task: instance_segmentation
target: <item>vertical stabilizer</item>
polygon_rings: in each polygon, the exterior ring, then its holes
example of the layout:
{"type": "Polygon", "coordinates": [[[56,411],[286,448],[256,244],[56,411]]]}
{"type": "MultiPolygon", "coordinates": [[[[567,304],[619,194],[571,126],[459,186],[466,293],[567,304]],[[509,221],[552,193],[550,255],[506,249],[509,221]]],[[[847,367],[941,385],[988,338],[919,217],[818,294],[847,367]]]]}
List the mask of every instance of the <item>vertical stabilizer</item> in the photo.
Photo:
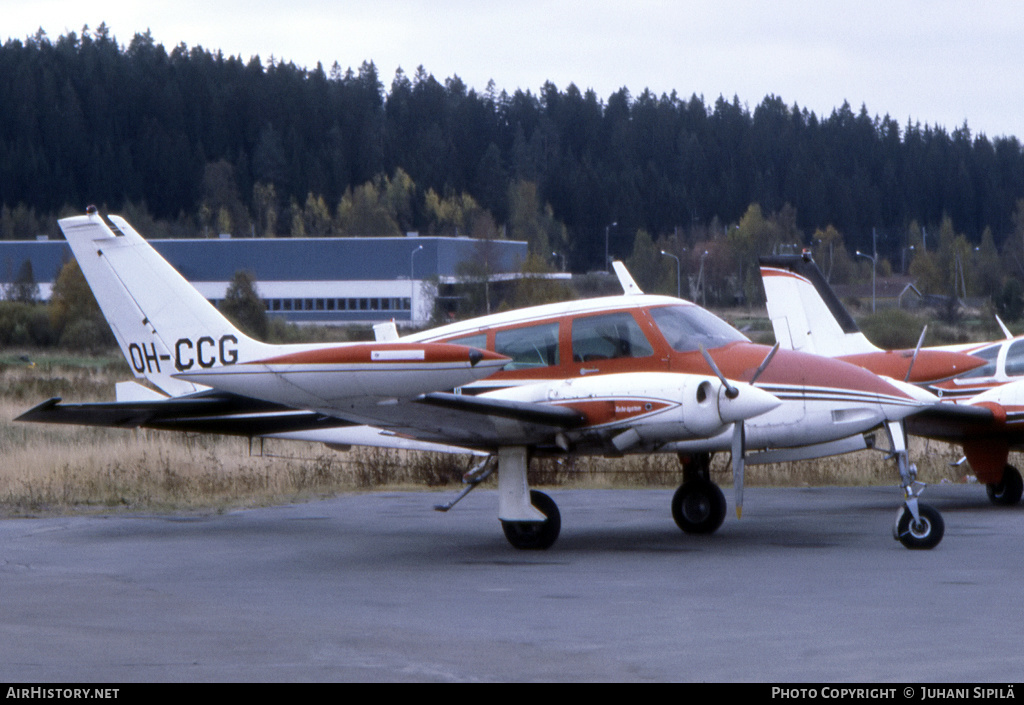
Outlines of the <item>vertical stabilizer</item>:
{"type": "Polygon", "coordinates": [[[90,215],[61,219],[59,224],[94,295],[136,377],[146,379],[169,394],[178,395],[199,389],[194,384],[170,377],[174,373],[200,367],[207,368],[259,357],[270,347],[249,338],[239,331],[137,233],[124,219],[114,216],[109,219],[117,233],[94,211],[90,215]]]}
{"type": "Polygon", "coordinates": [[[868,341],[841,302],[809,255],[786,255],[759,258],[760,270],[766,294],[767,307],[777,341],[785,348],[831,357],[878,351],[879,349],[868,341]]]}

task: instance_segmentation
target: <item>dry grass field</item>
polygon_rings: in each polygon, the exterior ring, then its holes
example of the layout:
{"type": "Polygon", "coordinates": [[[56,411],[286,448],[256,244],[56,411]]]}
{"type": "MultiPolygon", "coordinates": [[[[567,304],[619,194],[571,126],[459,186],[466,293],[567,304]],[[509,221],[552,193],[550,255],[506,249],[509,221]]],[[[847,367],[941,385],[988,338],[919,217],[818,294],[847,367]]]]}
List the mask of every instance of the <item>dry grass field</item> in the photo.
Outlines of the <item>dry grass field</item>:
{"type": "MultiPolygon", "coordinates": [[[[456,489],[471,462],[463,457],[359,448],[339,453],[318,444],[260,440],[140,430],[107,429],[13,422],[14,417],[49,397],[60,396],[66,401],[106,401],[114,399],[114,384],[131,376],[116,350],[100,357],[41,356],[33,367],[18,359],[23,351],[0,351],[0,517],[123,509],[217,511],[232,507],[301,501],[342,492],[387,488],[456,489]]],[[[675,487],[680,481],[679,463],[673,454],[611,459],[584,458],[564,462],[534,461],[532,482],[537,485],[608,488],[623,487],[675,487]]],[[[804,486],[837,485],[897,485],[894,464],[876,451],[823,460],[752,467],[747,472],[747,485],[804,486]]],[[[922,480],[964,482],[969,467],[949,467],[961,455],[955,447],[913,439],[912,452],[922,480]]],[[[713,478],[724,486],[732,485],[728,453],[714,458],[713,478]]]]}

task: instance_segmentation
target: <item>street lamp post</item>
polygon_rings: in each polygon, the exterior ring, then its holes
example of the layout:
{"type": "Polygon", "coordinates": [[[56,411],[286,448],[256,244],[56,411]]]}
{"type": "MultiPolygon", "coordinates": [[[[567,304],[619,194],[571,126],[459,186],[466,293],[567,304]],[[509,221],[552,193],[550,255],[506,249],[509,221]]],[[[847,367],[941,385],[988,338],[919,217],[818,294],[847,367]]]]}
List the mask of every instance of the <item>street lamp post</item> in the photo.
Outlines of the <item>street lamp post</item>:
{"type": "Polygon", "coordinates": [[[614,222],[606,226],[605,241],[605,257],[604,262],[605,266],[604,270],[606,274],[609,273],[610,264],[609,253],[609,232],[611,227],[616,227],[618,222],[614,222]]]}
{"type": "Polygon", "coordinates": [[[414,258],[416,254],[424,249],[422,244],[411,252],[410,257],[410,323],[414,322],[415,318],[414,297],[414,258]]]}
{"type": "Polygon", "coordinates": [[[907,265],[906,256],[908,252],[914,253],[916,249],[912,244],[911,246],[902,249],[902,272],[905,276],[907,273],[907,265]]]}
{"type": "Polygon", "coordinates": [[[677,298],[681,298],[681,272],[680,261],[679,257],[673,254],[667,252],[663,250],[659,251],[662,255],[672,257],[676,262],[677,278],[677,298]]]}
{"type": "Polygon", "coordinates": [[[856,255],[863,257],[872,261],[872,313],[875,313],[876,307],[876,278],[877,256],[877,247],[876,232],[873,227],[873,254],[869,255],[856,250],[856,255]]]}
{"type": "Polygon", "coordinates": [[[876,273],[877,255],[870,255],[857,251],[855,255],[869,259],[872,263],[872,313],[875,313],[876,301],[876,273]]]}
{"type": "Polygon", "coordinates": [[[700,257],[700,267],[698,277],[698,286],[700,290],[702,299],[702,306],[706,308],[706,295],[705,291],[706,289],[704,281],[704,271],[705,259],[708,255],[708,251],[706,249],[700,257]]]}

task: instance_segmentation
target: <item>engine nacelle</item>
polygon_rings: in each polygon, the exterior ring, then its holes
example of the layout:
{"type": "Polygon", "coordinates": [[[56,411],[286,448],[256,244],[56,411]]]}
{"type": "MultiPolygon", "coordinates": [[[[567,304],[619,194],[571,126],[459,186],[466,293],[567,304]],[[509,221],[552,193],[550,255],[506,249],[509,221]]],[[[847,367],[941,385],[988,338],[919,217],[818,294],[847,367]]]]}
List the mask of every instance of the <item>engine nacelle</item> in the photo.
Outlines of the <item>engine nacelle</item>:
{"type": "Polygon", "coordinates": [[[600,375],[507,388],[486,395],[512,400],[568,406],[583,413],[588,421],[578,432],[604,431],[611,435],[627,430],[633,431],[631,445],[641,441],[659,443],[716,436],[734,423],[759,415],[777,407],[781,403],[776,397],[753,386],[738,382],[730,384],[738,393],[731,399],[723,383],[716,377],[683,373],[643,372],[600,375]]]}

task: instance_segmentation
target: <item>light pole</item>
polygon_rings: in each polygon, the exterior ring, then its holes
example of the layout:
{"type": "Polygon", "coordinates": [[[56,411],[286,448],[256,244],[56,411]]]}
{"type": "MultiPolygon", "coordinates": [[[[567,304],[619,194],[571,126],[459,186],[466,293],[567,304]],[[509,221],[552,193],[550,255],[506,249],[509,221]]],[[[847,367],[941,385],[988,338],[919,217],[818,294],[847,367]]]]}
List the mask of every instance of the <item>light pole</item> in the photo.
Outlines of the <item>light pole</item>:
{"type": "Polygon", "coordinates": [[[870,255],[857,251],[855,255],[869,259],[872,263],[872,313],[875,313],[876,289],[876,271],[877,255],[870,255]]]}
{"type": "MultiPolygon", "coordinates": [[[[916,249],[914,245],[910,246],[902,249],[902,272],[905,276],[907,273],[907,260],[906,256],[908,252],[915,253],[916,249]]],[[[913,259],[913,253],[911,257],[913,259]]]]}
{"type": "Polygon", "coordinates": [[[872,236],[873,234],[873,252],[872,256],[856,250],[856,255],[863,257],[872,261],[872,313],[875,313],[876,308],[876,277],[877,255],[877,246],[876,231],[873,227],[872,236]]]}
{"type": "Polygon", "coordinates": [[[667,252],[663,250],[659,251],[662,255],[672,257],[676,261],[677,277],[677,298],[681,298],[681,274],[680,261],[679,257],[673,254],[667,252]]]}
{"type": "Polygon", "coordinates": [[[706,294],[704,282],[704,267],[705,259],[708,255],[708,251],[706,249],[700,257],[700,267],[698,277],[698,286],[700,290],[702,299],[702,307],[706,308],[706,294]]]}
{"type": "Polygon", "coordinates": [[[415,318],[414,307],[414,256],[425,248],[421,245],[411,252],[410,257],[410,323],[414,322],[415,318]]]}
{"type": "Polygon", "coordinates": [[[604,270],[606,274],[609,273],[610,264],[609,253],[609,232],[611,227],[617,227],[617,222],[614,222],[606,226],[605,241],[605,257],[604,262],[605,266],[604,270]]]}

